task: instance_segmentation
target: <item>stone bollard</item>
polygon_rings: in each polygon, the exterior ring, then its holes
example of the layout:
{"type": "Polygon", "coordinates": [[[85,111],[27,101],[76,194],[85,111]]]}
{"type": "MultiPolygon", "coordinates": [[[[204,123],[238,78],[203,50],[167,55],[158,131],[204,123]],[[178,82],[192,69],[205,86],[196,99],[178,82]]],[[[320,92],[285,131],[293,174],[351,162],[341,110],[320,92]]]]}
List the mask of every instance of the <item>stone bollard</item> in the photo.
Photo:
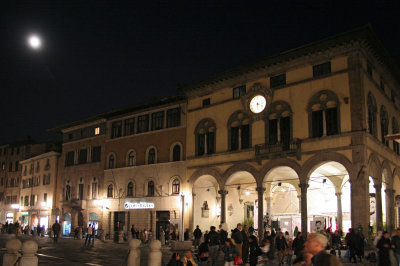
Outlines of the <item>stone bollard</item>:
{"type": "Polygon", "coordinates": [[[118,243],[124,243],[123,234],[122,230],[121,232],[120,230],[118,233],[118,243]]]}
{"type": "Polygon", "coordinates": [[[82,235],[82,230],[83,229],[79,228],[78,233],[78,239],[81,240],[82,240],[83,236],[82,235]]]}
{"type": "Polygon", "coordinates": [[[19,251],[21,247],[21,241],[15,238],[12,238],[6,242],[6,248],[7,252],[3,257],[3,266],[14,266],[18,259],[21,255],[20,255],[19,251]]]}
{"type": "Polygon", "coordinates": [[[36,253],[38,249],[38,243],[37,245],[36,241],[30,240],[26,240],[22,245],[22,256],[20,260],[19,266],[37,266],[38,264],[38,258],[36,255],[36,253]]]}
{"type": "Polygon", "coordinates": [[[52,230],[49,230],[49,238],[53,238],[54,235],[52,230]]]}
{"type": "Polygon", "coordinates": [[[102,231],[101,236],[101,241],[105,242],[105,233],[106,232],[102,231]]]}
{"type": "Polygon", "coordinates": [[[159,240],[155,240],[151,242],[149,246],[150,246],[150,250],[149,254],[148,263],[149,266],[161,266],[162,260],[161,243],[159,240]]]}
{"type": "Polygon", "coordinates": [[[33,231],[33,236],[36,237],[37,235],[37,230],[35,228],[33,231]]]}
{"type": "Polygon", "coordinates": [[[127,260],[127,266],[140,266],[140,248],[139,250],[140,245],[140,241],[137,239],[132,239],[128,242],[129,248],[129,252],[127,260]]]}

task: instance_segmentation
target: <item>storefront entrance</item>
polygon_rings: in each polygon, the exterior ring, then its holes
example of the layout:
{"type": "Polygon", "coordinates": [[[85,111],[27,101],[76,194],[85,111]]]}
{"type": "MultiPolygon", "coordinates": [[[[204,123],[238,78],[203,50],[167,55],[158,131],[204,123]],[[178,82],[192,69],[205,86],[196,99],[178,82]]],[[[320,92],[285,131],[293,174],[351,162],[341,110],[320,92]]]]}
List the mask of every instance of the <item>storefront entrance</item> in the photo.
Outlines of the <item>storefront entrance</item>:
{"type": "Polygon", "coordinates": [[[157,211],[156,214],[156,238],[159,239],[161,239],[160,238],[161,227],[164,233],[169,226],[170,222],[170,212],[168,211],[157,211]]]}
{"type": "Polygon", "coordinates": [[[63,232],[63,235],[69,236],[71,232],[71,214],[67,213],[65,213],[64,216],[63,229],[62,234],[63,232]]]}

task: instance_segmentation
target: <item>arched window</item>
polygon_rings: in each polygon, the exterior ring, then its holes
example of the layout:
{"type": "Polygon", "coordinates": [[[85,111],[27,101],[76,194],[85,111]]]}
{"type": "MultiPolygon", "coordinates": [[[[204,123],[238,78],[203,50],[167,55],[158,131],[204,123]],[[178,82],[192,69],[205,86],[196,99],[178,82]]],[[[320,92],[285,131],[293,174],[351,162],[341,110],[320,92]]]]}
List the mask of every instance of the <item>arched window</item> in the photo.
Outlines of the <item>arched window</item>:
{"type": "Polygon", "coordinates": [[[240,111],[233,114],[228,121],[229,134],[229,138],[228,140],[229,144],[229,148],[231,151],[238,150],[246,149],[250,148],[250,119],[248,115],[240,111]]]}
{"type": "Polygon", "coordinates": [[[385,144],[387,146],[389,146],[389,141],[384,137],[388,135],[389,129],[388,131],[389,123],[388,114],[385,107],[382,105],[380,109],[380,115],[381,133],[381,142],[385,144]]]}
{"type": "Polygon", "coordinates": [[[268,115],[267,119],[266,124],[268,135],[267,143],[271,145],[278,144],[282,144],[282,149],[287,151],[290,147],[290,142],[292,138],[292,112],[289,104],[283,101],[278,101],[271,104],[268,111],[268,115]]]}
{"type": "Polygon", "coordinates": [[[156,153],[154,148],[151,148],[148,152],[148,164],[154,164],[156,161],[156,153]]]}
{"type": "Polygon", "coordinates": [[[148,196],[154,196],[154,190],[155,192],[154,187],[154,183],[153,181],[149,181],[148,184],[148,196]]]}
{"type": "Polygon", "coordinates": [[[172,194],[179,194],[180,192],[180,183],[179,179],[174,179],[172,185],[172,194]]]}
{"type": "Polygon", "coordinates": [[[312,138],[338,134],[340,131],[340,122],[339,101],[337,96],[333,92],[326,90],[319,92],[311,98],[310,102],[308,106],[309,120],[310,121],[309,126],[310,135],[312,138]]]}
{"type": "Polygon", "coordinates": [[[216,135],[215,136],[216,130],[216,126],[213,120],[209,119],[203,119],[203,120],[199,122],[195,129],[196,141],[195,145],[196,149],[196,155],[200,156],[206,154],[211,154],[215,152],[215,145],[216,145],[215,141],[216,135]]]}
{"type": "Polygon", "coordinates": [[[115,167],[115,156],[112,154],[109,155],[108,164],[108,168],[111,169],[115,167]]]}
{"type": "Polygon", "coordinates": [[[367,103],[368,109],[368,121],[369,131],[373,136],[377,137],[377,107],[375,99],[372,94],[371,91],[368,95],[367,103]]]}
{"type": "Polygon", "coordinates": [[[66,197],[65,198],[67,201],[71,199],[71,187],[68,183],[66,186],[66,197]]]}
{"type": "Polygon", "coordinates": [[[127,162],[127,166],[134,166],[135,164],[135,153],[134,151],[130,151],[128,154],[127,162]]]}
{"type": "Polygon", "coordinates": [[[129,182],[127,188],[127,197],[133,197],[134,195],[134,189],[133,182],[129,182]]]}
{"type": "Polygon", "coordinates": [[[109,186],[108,184],[107,193],[107,197],[112,198],[113,196],[113,186],[111,183],[109,186]]]}
{"type": "Polygon", "coordinates": [[[173,155],[172,157],[173,161],[180,161],[181,159],[181,148],[179,144],[176,144],[173,149],[173,155]]]}
{"type": "MultiPolygon", "coordinates": [[[[398,122],[396,118],[393,117],[392,120],[392,133],[395,134],[400,133],[399,128],[398,122]]],[[[398,142],[394,140],[393,143],[393,151],[398,155],[400,155],[400,149],[399,144],[398,142]]]]}
{"type": "Polygon", "coordinates": [[[96,178],[97,177],[94,177],[92,183],[92,199],[97,199],[98,185],[96,178]]]}

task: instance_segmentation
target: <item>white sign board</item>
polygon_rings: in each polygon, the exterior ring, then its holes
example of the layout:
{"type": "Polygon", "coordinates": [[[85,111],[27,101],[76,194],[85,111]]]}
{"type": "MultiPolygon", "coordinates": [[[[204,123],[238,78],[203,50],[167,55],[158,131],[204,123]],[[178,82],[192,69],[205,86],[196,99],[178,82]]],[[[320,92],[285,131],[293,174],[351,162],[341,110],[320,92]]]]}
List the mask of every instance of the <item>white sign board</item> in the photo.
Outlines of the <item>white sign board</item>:
{"type": "Polygon", "coordinates": [[[151,202],[125,202],[124,206],[126,210],[127,209],[151,209],[155,208],[155,204],[151,202]]]}

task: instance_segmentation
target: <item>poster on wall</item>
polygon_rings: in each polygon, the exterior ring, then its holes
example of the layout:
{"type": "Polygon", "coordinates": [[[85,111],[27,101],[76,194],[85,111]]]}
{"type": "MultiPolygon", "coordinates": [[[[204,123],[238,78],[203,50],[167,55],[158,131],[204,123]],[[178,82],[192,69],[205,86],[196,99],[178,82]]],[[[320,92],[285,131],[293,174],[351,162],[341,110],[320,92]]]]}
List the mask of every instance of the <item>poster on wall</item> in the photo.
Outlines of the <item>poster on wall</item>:
{"type": "Polygon", "coordinates": [[[254,224],[254,229],[258,229],[258,200],[255,200],[254,203],[254,222],[253,220],[254,224]]]}
{"type": "Polygon", "coordinates": [[[311,232],[321,232],[324,228],[324,217],[319,217],[315,216],[313,219],[313,221],[310,221],[310,226],[311,232]]]}

